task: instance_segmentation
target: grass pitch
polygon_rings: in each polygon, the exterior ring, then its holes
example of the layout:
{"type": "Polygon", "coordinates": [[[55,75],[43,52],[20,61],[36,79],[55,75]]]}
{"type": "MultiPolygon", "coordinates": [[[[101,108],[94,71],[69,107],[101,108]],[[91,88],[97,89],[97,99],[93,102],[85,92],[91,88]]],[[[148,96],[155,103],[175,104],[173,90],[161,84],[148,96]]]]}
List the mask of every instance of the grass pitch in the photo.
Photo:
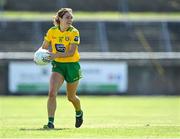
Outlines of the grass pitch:
{"type": "MultiPolygon", "coordinates": [[[[170,21],[179,21],[180,12],[163,13],[151,12],[129,12],[125,14],[121,12],[81,12],[76,11],[74,12],[75,20],[79,21],[84,20],[90,21],[88,20],[100,21],[98,20],[112,21],[131,20],[137,21],[156,20],[163,21],[161,20],[170,21]]],[[[34,21],[41,20],[46,20],[51,21],[53,16],[54,16],[56,11],[54,12],[38,12],[20,11],[5,11],[1,13],[0,14],[1,20],[36,20],[34,21]]]]}
{"type": "Polygon", "coordinates": [[[149,97],[133,97],[111,96],[100,96],[96,97],[90,96],[81,96],[81,102],[83,107],[84,113],[84,123],[82,127],[78,129],[74,128],[74,110],[72,104],[68,102],[66,98],[63,96],[57,98],[58,105],[56,113],[55,123],[56,129],[52,130],[46,130],[42,129],[43,125],[47,123],[46,104],[47,97],[32,96],[30,97],[28,96],[10,97],[0,96],[0,138],[79,138],[112,138],[151,139],[156,138],[161,139],[176,138],[180,138],[180,96],[168,97],[149,97]]]}

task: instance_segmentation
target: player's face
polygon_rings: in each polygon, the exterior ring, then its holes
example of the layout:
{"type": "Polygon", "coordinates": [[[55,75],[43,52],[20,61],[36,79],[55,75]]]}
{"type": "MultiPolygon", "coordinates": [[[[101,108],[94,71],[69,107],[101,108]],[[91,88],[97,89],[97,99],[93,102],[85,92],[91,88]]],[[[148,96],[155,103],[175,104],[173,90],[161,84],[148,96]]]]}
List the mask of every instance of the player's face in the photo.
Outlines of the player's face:
{"type": "Polygon", "coordinates": [[[66,12],[60,20],[60,24],[66,28],[70,26],[71,25],[73,21],[73,17],[72,13],[68,12],[66,12]]]}

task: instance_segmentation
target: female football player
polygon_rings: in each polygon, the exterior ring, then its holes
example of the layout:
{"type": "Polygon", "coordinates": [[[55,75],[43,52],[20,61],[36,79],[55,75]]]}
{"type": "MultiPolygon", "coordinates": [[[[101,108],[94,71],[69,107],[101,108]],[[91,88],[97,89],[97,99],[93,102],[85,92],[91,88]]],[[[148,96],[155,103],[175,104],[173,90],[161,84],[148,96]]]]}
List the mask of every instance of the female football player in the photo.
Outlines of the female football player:
{"type": "Polygon", "coordinates": [[[50,45],[52,49],[52,52],[50,52],[51,57],[50,55],[49,59],[52,60],[52,73],[50,79],[49,93],[48,98],[47,105],[48,117],[48,121],[47,125],[44,125],[44,128],[49,129],[53,129],[54,127],[54,119],[56,108],[56,99],[57,93],[59,89],[62,85],[65,80],[67,84],[66,87],[66,94],[68,99],[73,105],[75,109],[76,114],[75,119],[75,127],[78,128],[82,125],[83,121],[83,113],[82,111],[79,97],[77,95],[77,91],[79,80],[81,77],[81,71],[79,63],[80,55],[79,57],[78,47],[80,40],[79,32],[76,28],[72,26],[73,18],[73,16],[72,9],[68,8],[61,8],[57,13],[54,18],[54,26],[49,29],[44,39],[43,43],[41,47],[43,49],[48,49],[50,45]]]}

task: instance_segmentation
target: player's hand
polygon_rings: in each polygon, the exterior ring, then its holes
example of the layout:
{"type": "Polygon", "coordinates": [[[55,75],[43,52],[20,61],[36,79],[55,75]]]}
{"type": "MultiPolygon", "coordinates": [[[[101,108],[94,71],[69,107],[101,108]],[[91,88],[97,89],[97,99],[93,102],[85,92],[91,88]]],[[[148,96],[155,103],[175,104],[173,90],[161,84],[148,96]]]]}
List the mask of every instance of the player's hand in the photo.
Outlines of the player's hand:
{"type": "Polygon", "coordinates": [[[52,61],[48,58],[50,57],[44,57],[43,60],[44,62],[49,63],[52,61]]]}
{"type": "Polygon", "coordinates": [[[53,60],[56,58],[57,58],[61,57],[61,53],[58,52],[56,53],[49,52],[50,56],[47,58],[52,61],[53,60]]]}
{"type": "Polygon", "coordinates": [[[49,52],[49,57],[47,58],[51,61],[55,59],[56,58],[56,54],[55,54],[51,52],[49,52]]]}

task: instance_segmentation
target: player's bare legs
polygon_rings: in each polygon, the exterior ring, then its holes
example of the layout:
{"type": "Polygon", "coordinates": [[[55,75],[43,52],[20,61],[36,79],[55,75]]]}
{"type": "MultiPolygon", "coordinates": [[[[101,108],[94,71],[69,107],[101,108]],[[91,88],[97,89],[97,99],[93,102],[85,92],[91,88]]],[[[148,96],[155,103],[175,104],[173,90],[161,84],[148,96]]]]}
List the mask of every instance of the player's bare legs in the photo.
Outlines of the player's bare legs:
{"type": "MultiPolygon", "coordinates": [[[[64,81],[64,77],[58,73],[57,72],[53,72],[51,75],[50,82],[49,93],[47,105],[48,116],[49,120],[48,123],[47,128],[54,128],[53,124],[54,120],[55,113],[56,109],[56,96],[59,89],[62,85],[64,81]]],[[[46,128],[45,125],[44,128],[46,128]]]]}
{"type": "Polygon", "coordinates": [[[49,95],[48,100],[47,106],[48,112],[48,117],[54,117],[56,108],[56,96],[59,89],[63,83],[64,81],[64,77],[58,73],[57,72],[53,72],[50,79],[49,95]]]}
{"type": "Polygon", "coordinates": [[[78,127],[76,128],[80,127],[83,122],[83,113],[81,109],[81,106],[79,97],[76,95],[77,89],[79,82],[80,81],[76,81],[72,83],[67,83],[67,97],[70,102],[72,102],[73,105],[75,109],[76,113],[76,120],[75,127],[78,127]]]}

